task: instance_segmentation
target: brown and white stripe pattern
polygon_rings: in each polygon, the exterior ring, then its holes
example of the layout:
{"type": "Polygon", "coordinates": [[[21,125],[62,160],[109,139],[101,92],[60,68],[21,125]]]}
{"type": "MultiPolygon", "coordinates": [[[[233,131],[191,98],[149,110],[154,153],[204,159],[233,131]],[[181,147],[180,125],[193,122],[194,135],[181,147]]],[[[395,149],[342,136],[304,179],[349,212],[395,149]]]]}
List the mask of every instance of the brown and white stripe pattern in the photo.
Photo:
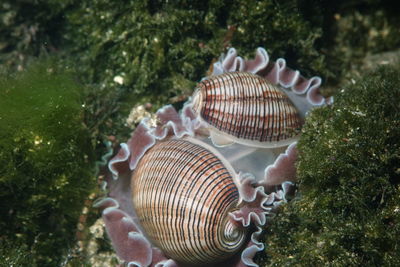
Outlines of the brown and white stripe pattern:
{"type": "Polygon", "coordinates": [[[226,133],[238,138],[263,142],[271,142],[284,140],[296,136],[303,124],[298,112],[286,94],[279,88],[272,84],[262,77],[251,73],[243,72],[230,72],[219,75],[212,76],[200,82],[193,98],[193,109],[209,124],[222,132],[226,133]]]}
{"type": "Polygon", "coordinates": [[[133,173],[131,185],[134,207],[140,221],[141,225],[152,242],[171,258],[191,266],[195,265],[221,261],[231,256],[239,250],[246,238],[246,229],[238,228],[229,220],[228,212],[235,210],[239,196],[238,191],[231,174],[218,157],[201,145],[180,139],[159,142],[146,152],[133,173]]]}

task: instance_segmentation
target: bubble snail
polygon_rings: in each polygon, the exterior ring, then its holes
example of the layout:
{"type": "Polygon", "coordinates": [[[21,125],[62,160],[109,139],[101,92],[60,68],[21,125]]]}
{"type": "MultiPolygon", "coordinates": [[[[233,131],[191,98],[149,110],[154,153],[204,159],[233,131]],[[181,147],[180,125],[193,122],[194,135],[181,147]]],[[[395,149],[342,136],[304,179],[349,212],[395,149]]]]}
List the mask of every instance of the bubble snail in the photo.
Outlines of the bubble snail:
{"type": "Polygon", "coordinates": [[[281,58],[274,62],[270,61],[267,52],[262,48],[258,48],[254,60],[246,60],[238,56],[235,49],[231,48],[226,55],[214,64],[212,75],[203,79],[198,85],[193,95],[179,113],[171,106],[166,106],[157,111],[158,126],[150,126],[147,118],[141,121],[126,144],[122,143],[119,151],[108,163],[110,175],[106,177],[108,196],[98,201],[95,205],[103,209],[103,217],[109,237],[118,256],[130,266],[259,266],[252,260],[255,254],[265,248],[257,239],[277,206],[286,201],[289,193],[293,192],[295,179],[296,141],[306,114],[312,107],[322,105],[328,102],[319,92],[321,81],[320,77],[305,78],[298,72],[287,68],[285,60],[281,58]]]}

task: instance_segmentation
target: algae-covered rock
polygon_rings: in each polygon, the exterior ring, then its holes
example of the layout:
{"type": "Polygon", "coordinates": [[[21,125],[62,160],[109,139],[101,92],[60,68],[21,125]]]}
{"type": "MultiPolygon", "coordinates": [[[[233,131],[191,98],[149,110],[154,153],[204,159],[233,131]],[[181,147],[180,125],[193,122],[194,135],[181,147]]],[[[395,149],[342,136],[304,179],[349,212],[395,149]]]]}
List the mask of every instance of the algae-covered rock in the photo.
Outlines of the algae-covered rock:
{"type": "Polygon", "coordinates": [[[68,251],[73,245],[76,227],[84,202],[94,185],[93,146],[89,137],[89,132],[83,124],[83,109],[80,97],[82,88],[54,64],[45,62],[40,64],[35,64],[26,71],[14,76],[1,78],[0,85],[0,224],[0,241],[7,243],[17,243],[29,251],[31,266],[57,266],[68,251]]]}
{"type": "Polygon", "coordinates": [[[298,172],[299,184],[299,191],[297,199],[286,205],[272,222],[266,233],[266,257],[262,260],[265,266],[311,265],[322,266],[398,266],[400,262],[400,184],[400,111],[399,107],[400,97],[400,72],[397,64],[393,67],[387,66],[365,75],[339,92],[333,105],[314,110],[307,120],[298,146],[299,150],[298,172]]]}
{"type": "MultiPolygon", "coordinates": [[[[231,25],[236,25],[237,29],[233,35],[232,42],[233,46],[245,50],[240,54],[246,54],[248,57],[253,55],[254,47],[261,46],[266,48],[275,58],[282,57],[288,60],[288,65],[295,69],[301,69],[303,75],[310,76],[317,73],[326,79],[329,74],[329,69],[326,63],[325,54],[320,52],[320,47],[318,43],[322,36],[322,25],[312,21],[307,14],[315,10],[313,4],[305,6],[299,1],[283,1],[279,3],[272,1],[235,1],[234,2],[228,13],[228,20],[231,25]]],[[[316,18],[319,14],[313,14],[316,18]]]]}

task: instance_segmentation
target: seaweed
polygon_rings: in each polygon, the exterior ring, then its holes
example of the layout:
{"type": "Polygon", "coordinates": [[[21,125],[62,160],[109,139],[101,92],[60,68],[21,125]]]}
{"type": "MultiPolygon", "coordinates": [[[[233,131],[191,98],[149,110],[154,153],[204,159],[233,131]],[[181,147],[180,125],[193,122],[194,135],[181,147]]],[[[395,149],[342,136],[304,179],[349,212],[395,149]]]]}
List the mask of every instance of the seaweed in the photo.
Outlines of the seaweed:
{"type": "Polygon", "coordinates": [[[47,266],[56,266],[67,252],[74,244],[74,232],[85,200],[93,189],[95,184],[94,173],[94,148],[88,130],[83,123],[83,109],[80,97],[82,89],[72,78],[49,59],[32,65],[26,71],[10,77],[3,77],[0,82],[0,183],[0,239],[22,244],[29,249],[32,265],[47,266]]]}

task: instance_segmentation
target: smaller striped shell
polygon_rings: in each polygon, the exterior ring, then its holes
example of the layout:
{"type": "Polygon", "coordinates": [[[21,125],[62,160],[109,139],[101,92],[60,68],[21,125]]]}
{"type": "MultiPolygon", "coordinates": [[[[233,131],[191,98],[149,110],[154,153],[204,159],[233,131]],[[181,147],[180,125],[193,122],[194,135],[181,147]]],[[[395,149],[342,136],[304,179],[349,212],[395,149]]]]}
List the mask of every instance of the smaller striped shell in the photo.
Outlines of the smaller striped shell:
{"type": "Polygon", "coordinates": [[[193,97],[193,110],[211,127],[211,133],[216,132],[220,137],[222,136],[233,141],[247,145],[259,147],[279,147],[288,145],[296,140],[303,122],[297,110],[287,95],[279,87],[272,84],[262,77],[251,73],[243,72],[230,72],[212,76],[200,82],[197,87],[193,97]]]}
{"type": "Polygon", "coordinates": [[[144,154],[132,175],[131,184],[134,208],[139,219],[140,223],[150,240],[168,256],[180,262],[191,266],[219,262],[230,257],[241,249],[247,238],[247,230],[242,227],[236,227],[237,223],[230,219],[229,213],[237,210],[239,194],[230,165],[226,166],[222,160],[214,154],[213,148],[197,140],[191,139],[173,139],[157,143],[144,154]]]}

